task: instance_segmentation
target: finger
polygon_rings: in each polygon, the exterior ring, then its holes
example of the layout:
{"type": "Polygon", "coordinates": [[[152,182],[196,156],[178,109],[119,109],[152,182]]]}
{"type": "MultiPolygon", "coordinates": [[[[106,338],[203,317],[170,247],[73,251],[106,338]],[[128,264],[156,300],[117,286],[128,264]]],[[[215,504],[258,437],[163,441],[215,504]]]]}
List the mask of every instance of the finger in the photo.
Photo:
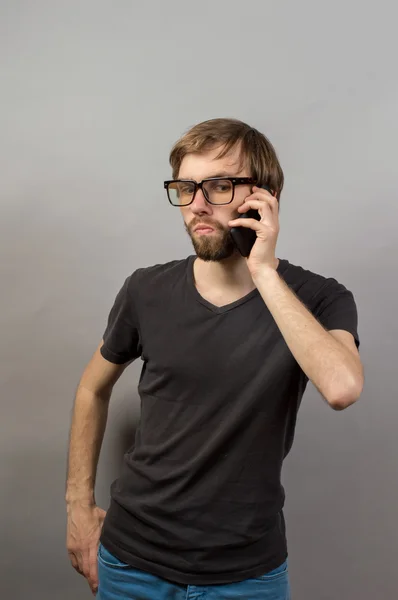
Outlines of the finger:
{"type": "Polygon", "coordinates": [[[255,219],[236,219],[228,222],[229,226],[234,227],[242,227],[251,229],[255,231],[261,231],[262,229],[262,224],[258,221],[255,219]]]}
{"type": "Polygon", "coordinates": [[[274,228],[279,228],[279,223],[278,218],[274,216],[271,209],[268,204],[262,201],[253,200],[244,204],[238,208],[238,212],[242,213],[242,215],[250,209],[258,210],[260,217],[260,222],[264,225],[274,228]]]}
{"type": "Polygon", "coordinates": [[[84,576],[89,582],[90,584],[90,566],[89,555],[89,551],[88,549],[81,553],[81,560],[80,565],[82,569],[84,576]]]}
{"type": "Polygon", "coordinates": [[[72,565],[75,570],[79,571],[79,566],[77,558],[74,553],[70,552],[68,553],[72,565]]]}
{"type": "Polygon", "coordinates": [[[245,199],[248,200],[254,200],[252,199],[262,200],[268,203],[272,211],[275,215],[279,214],[279,204],[278,199],[267,191],[262,188],[253,187],[253,193],[245,199]]]}
{"type": "Polygon", "coordinates": [[[242,205],[238,207],[238,212],[242,214],[246,212],[250,209],[253,209],[258,211],[262,220],[266,219],[272,222],[275,218],[272,209],[266,201],[254,199],[248,200],[246,200],[242,205]]]}
{"type": "Polygon", "coordinates": [[[98,592],[98,585],[94,585],[89,582],[89,586],[91,591],[94,596],[96,596],[98,592]]]}
{"type": "Polygon", "coordinates": [[[90,586],[94,594],[98,591],[98,566],[97,557],[98,547],[93,547],[95,548],[90,548],[89,569],[90,569],[89,574],[89,580],[90,586]]]}
{"type": "Polygon", "coordinates": [[[269,190],[262,187],[254,186],[253,185],[252,189],[254,193],[258,193],[264,194],[270,198],[271,199],[275,199],[277,202],[277,197],[276,193],[272,190],[269,190]]]}
{"type": "Polygon", "coordinates": [[[272,197],[260,198],[254,195],[247,197],[242,205],[238,206],[238,210],[243,213],[243,209],[246,210],[248,209],[243,207],[254,208],[258,210],[262,209],[269,210],[274,216],[278,216],[278,208],[276,199],[272,199],[272,197]]]}
{"type": "Polygon", "coordinates": [[[254,190],[258,191],[265,192],[270,195],[275,197],[276,195],[276,193],[268,186],[269,187],[265,187],[253,185],[252,188],[254,190]]]}
{"type": "Polygon", "coordinates": [[[83,573],[77,557],[73,552],[70,552],[68,553],[73,567],[79,574],[83,575],[83,573]]]}

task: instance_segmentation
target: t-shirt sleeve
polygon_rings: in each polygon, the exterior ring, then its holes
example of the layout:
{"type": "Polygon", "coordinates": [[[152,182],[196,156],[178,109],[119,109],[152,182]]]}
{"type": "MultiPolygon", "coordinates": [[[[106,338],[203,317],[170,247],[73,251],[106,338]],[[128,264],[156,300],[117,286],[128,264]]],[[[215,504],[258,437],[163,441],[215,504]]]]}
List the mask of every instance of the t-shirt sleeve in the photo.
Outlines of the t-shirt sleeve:
{"type": "Polygon", "coordinates": [[[103,335],[103,344],[100,351],[103,357],[110,362],[122,365],[141,356],[139,326],[131,287],[132,283],[132,274],[125,281],[118,293],[108,316],[107,326],[103,335]]]}
{"type": "Polygon", "coordinates": [[[358,332],[358,315],[357,306],[353,294],[343,285],[332,278],[328,278],[325,282],[321,289],[316,295],[314,299],[314,314],[325,329],[329,330],[339,329],[347,331],[353,335],[358,348],[360,344],[358,332]]]}

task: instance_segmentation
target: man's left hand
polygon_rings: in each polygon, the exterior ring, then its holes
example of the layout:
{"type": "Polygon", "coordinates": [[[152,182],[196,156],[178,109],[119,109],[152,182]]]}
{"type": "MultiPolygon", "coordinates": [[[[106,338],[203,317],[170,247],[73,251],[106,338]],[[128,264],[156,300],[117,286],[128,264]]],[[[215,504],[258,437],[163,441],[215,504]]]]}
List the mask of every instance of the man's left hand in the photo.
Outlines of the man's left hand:
{"type": "Polygon", "coordinates": [[[256,232],[257,238],[247,259],[247,265],[253,279],[261,272],[268,269],[276,270],[278,263],[275,254],[276,245],[279,232],[279,209],[278,200],[263,188],[253,186],[253,192],[238,209],[239,213],[244,213],[251,209],[257,210],[260,215],[260,221],[253,219],[237,219],[229,222],[230,227],[244,227],[252,229],[256,232]]]}

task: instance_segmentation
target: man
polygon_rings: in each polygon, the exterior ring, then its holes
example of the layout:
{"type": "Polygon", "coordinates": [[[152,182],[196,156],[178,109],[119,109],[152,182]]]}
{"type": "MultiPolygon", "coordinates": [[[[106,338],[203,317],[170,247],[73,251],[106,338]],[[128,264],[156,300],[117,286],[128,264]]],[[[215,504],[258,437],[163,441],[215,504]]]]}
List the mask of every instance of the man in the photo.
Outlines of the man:
{"type": "Polygon", "coordinates": [[[359,398],[363,385],[363,370],[358,352],[357,311],[353,295],[342,284],[276,257],[279,201],[283,185],[283,173],[272,145],[266,137],[241,121],[216,118],[193,127],[174,146],[170,158],[174,179],[164,183],[170,204],[179,208],[196,255],[138,270],[126,278],[113,304],[102,340],[84,372],[77,391],[71,432],[67,492],[68,523],[67,546],[73,566],[88,579],[92,590],[101,600],[132,599],[216,600],[237,598],[285,600],[290,598],[285,527],[283,515],[284,491],[280,481],[282,463],[292,446],[297,413],[308,380],[312,381],[325,401],[335,410],[345,409],[359,398]],[[140,357],[144,361],[139,384],[141,415],[134,446],[126,453],[122,473],[112,486],[111,503],[107,513],[96,506],[94,494],[95,474],[113,386],[130,363],[140,357]],[[230,229],[255,231],[255,242],[246,258],[238,250],[230,229]],[[240,217],[251,209],[261,219],[240,217]]]}

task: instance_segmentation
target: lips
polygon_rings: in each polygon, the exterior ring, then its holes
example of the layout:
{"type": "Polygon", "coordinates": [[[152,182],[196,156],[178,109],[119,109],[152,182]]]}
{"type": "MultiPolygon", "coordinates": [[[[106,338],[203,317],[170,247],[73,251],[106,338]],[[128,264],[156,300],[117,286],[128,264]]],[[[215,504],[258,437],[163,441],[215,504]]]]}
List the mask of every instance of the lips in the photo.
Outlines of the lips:
{"type": "Polygon", "coordinates": [[[214,231],[214,228],[208,225],[203,224],[199,224],[201,225],[196,226],[194,230],[195,232],[203,230],[207,230],[214,231]]]}

